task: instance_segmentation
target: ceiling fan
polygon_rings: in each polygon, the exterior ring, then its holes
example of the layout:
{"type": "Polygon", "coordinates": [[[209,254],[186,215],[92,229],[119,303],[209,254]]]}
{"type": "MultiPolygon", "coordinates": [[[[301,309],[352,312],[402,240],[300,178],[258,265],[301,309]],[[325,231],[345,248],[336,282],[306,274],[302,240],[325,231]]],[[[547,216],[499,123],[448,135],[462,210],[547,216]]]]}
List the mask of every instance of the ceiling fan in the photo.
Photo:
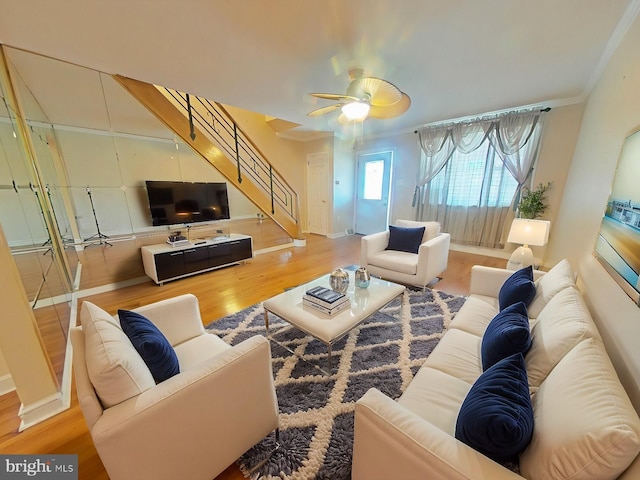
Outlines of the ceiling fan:
{"type": "Polygon", "coordinates": [[[308,113],[308,116],[319,116],[340,109],[342,113],[338,118],[339,123],[346,123],[350,121],[362,121],[367,118],[389,119],[401,115],[409,108],[411,102],[410,97],[388,81],[373,77],[363,77],[363,69],[351,69],[349,73],[351,81],[345,94],[311,93],[310,95],[318,98],[338,101],[335,104],[319,108],[308,113]]]}

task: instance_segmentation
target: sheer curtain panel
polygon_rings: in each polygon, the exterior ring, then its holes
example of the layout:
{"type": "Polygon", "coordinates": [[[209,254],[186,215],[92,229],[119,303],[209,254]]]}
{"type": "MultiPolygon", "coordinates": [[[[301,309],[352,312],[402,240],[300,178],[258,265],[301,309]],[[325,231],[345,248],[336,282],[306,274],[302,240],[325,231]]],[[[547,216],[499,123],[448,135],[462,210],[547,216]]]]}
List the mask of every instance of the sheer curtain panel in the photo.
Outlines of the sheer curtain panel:
{"type": "Polygon", "coordinates": [[[512,112],[489,118],[428,127],[418,130],[421,153],[419,172],[412,205],[416,208],[416,219],[423,221],[434,220],[441,222],[443,231],[450,233],[453,242],[501,249],[504,245],[505,227],[513,217],[513,206],[519,197],[519,192],[528,180],[537,157],[542,131],[544,111],[512,112]]]}

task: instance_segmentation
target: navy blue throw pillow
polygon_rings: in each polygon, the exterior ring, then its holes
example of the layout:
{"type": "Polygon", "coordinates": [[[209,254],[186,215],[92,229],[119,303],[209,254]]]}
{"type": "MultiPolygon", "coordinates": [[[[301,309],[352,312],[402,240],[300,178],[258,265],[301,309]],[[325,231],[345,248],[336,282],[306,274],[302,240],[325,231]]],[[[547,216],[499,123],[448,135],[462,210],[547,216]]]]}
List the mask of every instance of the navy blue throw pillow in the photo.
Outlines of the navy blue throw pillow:
{"type": "Polygon", "coordinates": [[[179,364],[177,356],[173,348],[161,331],[147,318],[135,312],[124,310],[118,310],[118,315],[122,329],[134,346],[148,367],[156,383],[159,383],[179,373],[179,364]]]}
{"type": "Polygon", "coordinates": [[[531,440],[534,426],[534,415],[528,387],[526,368],[522,354],[518,353],[499,361],[483,373],[474,383],[462,404],[458,416],[455,431],[455,437],[479,452],[499,463],[516,461],[519,454],[527,447],[531,440]]]}
{"type": "Polygon", "coordinates": [[[420,247],[424,235],[425,227],[418,227],[414,228],[408,227],[399,227],[391,225],[389,227],[389,237],[388,244],[386,249],[406,252],[411,253],[418,253],[419,245],[420,247]]]}
{"type": "Polygon", "coordinates": [[[483,336],[481,346],[482,367],[485,371],[500,360],[516,353],[521,353],[525,355],[531,346],[531,340],[529,320],[526,308],[522,301],[507,307],[496,315],[491,321],[487,327],[483,336]]]}
{"type": "Polygon", "coordinates": [[[533,269],[531,265],[515,272],[505,281],[500,290],[498,297],[500,310],[521,301],[527,306],[531,303],[536,293],[536,287],[533,278],[533,269]]]}

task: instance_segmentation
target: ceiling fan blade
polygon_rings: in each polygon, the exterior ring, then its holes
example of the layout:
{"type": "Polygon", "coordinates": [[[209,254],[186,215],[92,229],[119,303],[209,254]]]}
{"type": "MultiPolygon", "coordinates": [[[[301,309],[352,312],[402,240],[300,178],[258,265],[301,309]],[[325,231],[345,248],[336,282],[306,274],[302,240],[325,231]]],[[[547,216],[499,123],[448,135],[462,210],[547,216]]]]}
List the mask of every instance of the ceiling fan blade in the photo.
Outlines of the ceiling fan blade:
{"type": "Polygon", "coordinates": [[[401,93],[401,97],[399,101],[390,105],[374,105],[372,102],[369,112],[368,117],[371,118],[384,119],[393,118],[402,114],[408,110],[411,104],[410,98],[406,93],[401,93]]]}
{"type": "Polygon", "coordinates": [[[319,108],[308,113],[307,116],[317,116],[332,112],[333,111],[342,107],[343,103],[339,103],[335,104],[319,108]]]}
{"type": "Polygon", "coordinates": [[[402,92],[393,84],[385,80],[373,77],[365,77],[358,80],[359,86],[362,90],[370,95],[369,101],[372,106],[376,105],[380,106],[391,105],[396,103],[401,100],[402,92]]]}
{"type": "Polygon", "coordinates": [[[359,98],[350,96],[348,95],[340,94],[318,93],[312,93],[308,95],[310,95],[319,98],[331,100],[350,100],[355,101],[359,100],[359,98]]]}

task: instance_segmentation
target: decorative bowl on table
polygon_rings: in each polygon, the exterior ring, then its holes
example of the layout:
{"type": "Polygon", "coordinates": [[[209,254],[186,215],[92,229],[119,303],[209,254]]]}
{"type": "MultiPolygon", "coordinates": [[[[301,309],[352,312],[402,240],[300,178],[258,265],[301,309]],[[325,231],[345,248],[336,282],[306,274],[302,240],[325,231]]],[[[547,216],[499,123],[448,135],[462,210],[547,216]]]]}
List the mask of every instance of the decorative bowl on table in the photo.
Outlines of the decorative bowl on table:
{"type": "Polygon", "coordinates": [[[331,289],[335,291],[343,294],[347,291],[349,284],[349,275],[343,268],[338,268],[330,274],[330,285],[331,289]]]}

